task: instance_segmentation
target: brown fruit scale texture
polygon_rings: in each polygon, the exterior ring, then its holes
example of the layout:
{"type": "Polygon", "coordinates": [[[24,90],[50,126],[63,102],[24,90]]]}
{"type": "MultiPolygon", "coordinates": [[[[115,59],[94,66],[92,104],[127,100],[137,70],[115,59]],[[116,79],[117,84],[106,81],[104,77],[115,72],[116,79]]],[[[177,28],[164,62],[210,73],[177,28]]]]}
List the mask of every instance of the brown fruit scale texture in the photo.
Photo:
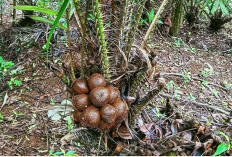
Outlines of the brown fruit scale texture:
{"type": "Polygon", "coordinates": [[[95,128],[99,125],[100,121],[100,115],[99,111],[96,107],[92,106],[89,106],[83,113],[81,119],[81,121],[80,121],[82,125],[88,127],[95,128]]]}
{"type": "Polygon", "coordinates": [[[101,117],[106,123],[110,123],[115,122],[115,120],[117,116],[117,112],[115,108],[109,104],[104,105],[100,110],[100,113],[101,117]]]}
{"type": "Polygon", "coordinates": [[[92,75],[91,75],[89,79],[88,80],[88,84],[91,90],[97,87],[105,87],[106,83],[104,78],[101,74],[97,73],[96,73],[92,75]]]}
{"type": "Polygon", "coordinates": [[[74,122],[80,122],[81,117],[82,113],[80,111],[76,110],[74,110],[73,115],[74,122]]]}
{"type": "Polygon", "coordinates": [[[72,100],[74,110],[77,110],[82,111],[89,106],[90,106],[90,101],[88,95],[84,94],[77,94],[79,95],[75,95],[72,100]]]}
{"type": "Polygon", "coordinates": [[[110,86],[105,87],[106,83],[104,78],[101,74],[97,73],[90,76],[88,80],[88,84],[86,80],[82,79],[76,80],[73,84],[73,92],[79,95],[74,96],[72,100],[73,101],[74,113],[73,112],[74,121],[80,122],[82,126],[87,127],[94,128],[98,128],[100,131],[107,132],[113,127],[114,127],[115,123],[120,123],[124,120],[128,113],[128,106],[124,101],[120,99],[120,91],[116,87],[110,86]],[[91,90],[89,95],[85,94],[89,92],[88,85],[91,90]],[[90,106],[92,102],[93,106],[90,106]]]}
{"type": "Polygon", "coordinates": [[[107,101],[111,104],[117,99],[120,97],[120,92],[117,88],[112,86],[108,86],[107,88],[108,88],[110,94],[109,95],[109,101],[107,101]]]}
{"type": "Polygon", "coordinates": [[[79,79],[75,80],[75,81],[72,86],[72,89],[75,94],[85,94],[89,92],[88,85],[87,86],[87,81],[84,79],[79,79]]]}
{"type": "Polygon", "coordinates": [[[104,87],[97,87],[93,89],[90,93],[90,99],[93,104],[99,107],[101,107],[106,104],[108,103],[109,96],[109,92],[108,88],[104,87]]]}
{"type": "Polygon", "coordinates": [[[128,112],[129,108],[128,110],[128,105],[123,101],[121,99],[117,99],[112,106],[115,107],[116,111],[117,111],[117,115],[116,120],[117,123],[122,121],[127,116],[128,112]]]}
{"type": "Polygon", "coordinates": [[[114,122],[110,123],[107,123],[102,120],[101,120],[98,128],[99,128],[100,131],[104,132],[108,132],[111,128],[115,126],[115,123],[114,122]]]}

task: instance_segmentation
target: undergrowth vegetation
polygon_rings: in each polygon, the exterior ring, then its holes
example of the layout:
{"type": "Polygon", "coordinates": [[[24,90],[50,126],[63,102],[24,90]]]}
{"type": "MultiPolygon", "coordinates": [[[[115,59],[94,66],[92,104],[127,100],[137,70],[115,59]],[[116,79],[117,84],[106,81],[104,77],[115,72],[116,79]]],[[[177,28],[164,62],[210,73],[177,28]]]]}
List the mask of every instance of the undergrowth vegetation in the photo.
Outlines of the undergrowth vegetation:
{"type": "Polygon", "coordinates": [[[11,156],[15,150],[7,144],[12,142],[18,149],[24,148],[33,149],[34,154],[27,150],[25,154],[20,151],[16,151],[16,155],[39,155],[62,156],[91,155],[166,155],[171,156],[186,155],[232,155],[231,116],[232,103],[231,60],[232,45],[231,36],[232,4],[230,0],[161,0],[157,1],[151,0],[62,0],[12,1],[12,9],[13,19],[7,19],[6,1],[0,0],[0,19],[2,24],[0,38],[0,102],[0,123],[3,130],[0,136],[0,144],[8,146],[2,151],[11,156]],[[88,79],[93,73],[99,73],[103,75],[107,85],[112,85],[118,88],[120,97],[129,107],[129,112],[125,119],[113,129],[107,132],[86,128],[74,121],[72,103],[73,92],[72,86],[76,79],[88,79]],[[13,128],[17,131],[10,130],[11,126],[22,127],[23,131],[13,128]],[[13,25],[8,29],[4,24],[6,20],[13,25]],[[19,132],[19,137],[14,136],[14,132],[19,132]],[[18,15],[21,10],[24,18],[18,15]]]}

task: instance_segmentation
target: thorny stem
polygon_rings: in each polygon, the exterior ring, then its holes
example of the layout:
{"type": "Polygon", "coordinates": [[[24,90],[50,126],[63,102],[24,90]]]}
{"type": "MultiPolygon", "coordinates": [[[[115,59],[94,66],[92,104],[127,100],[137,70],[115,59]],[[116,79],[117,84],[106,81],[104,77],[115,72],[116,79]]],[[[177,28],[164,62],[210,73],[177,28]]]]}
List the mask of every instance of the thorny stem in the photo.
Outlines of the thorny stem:
{"type": "Polygon", "coordinates": [[[86,9],[84,23],[83,32],[82,39],[81,54],[81,78],[85,78],[84,69],[84,60],[86,51],[85,46],[86,31],[87,23],[88,12],[89,6],[89,1],[87,1],[86,4],[86,9]]]}
{"type": "Polygon", "coordinates": [[[137,102],[132,106],[131,110],[132,116],[131,114],[132,125],[135,124],[135,119],[138,115],[147,105],[154,97],[156,95],[163,89],[164,85],[164,81],[163,80],[159,82],[158,83],[158,87],[153,90],[149,92],[148,93],[142,101],[137,102]]]}
{"type": "Polygon", "coordinates": [[[121,8],[120,12],[121,11],[120,19],[119,24],[119,30],[117,36],[119,42],[119,46],[121,49],[120,45],[121,47],[121,43],[120,43],[122,39],[121,35],[124,27],[125,22],[124,19],[126,15],[126,6],[127,0],[123,0],[122,3],[121,8]]]}
{"type": "Polygon", "coordinates": [[[179,32],[182,21],[183,12],[184,10],[183,6],[184,0],[179,0],[175,2],[175,7],[172,14],[173,14],[173,16],[171,20],[172,22],[172,28],[171,26],[170,30],[169,34],[172,36],[177,36],[179,32]]]}
{"type": "Polygon", "coordinates": [[[135,97],[136,93],[137,92],[139,87],[140,87],[141,84],[143,79],[145,78],[146,72],[146,68],[145,68],[141,70],[136,74],[136,78],[137,79],[133,80],[130,90],[130,94],[128,95],[135,97]]]}
{"type": "MultiPolygon", "coordinates": [[[[129,8],[129,2],[130,1],[126,0],[127,1],[125,5],[126,9],[127,9],[126,12],[126,13],[128,17],[125,19],[128,19],[129,23],[127,27],[130,28],[132,23],[130,22],[132,22],[133,14],[133,8],[135,4],[135,0],[131,0],[130,5],[131,5],[129,8]]],[[[137,12],[136,10],[135,15],[137,12]]],[[[128,34],[127,35],[128,37],[128,34]]]]}
{"type": "Polygon", "coordinates": [[[107,81],[110,81],[109,67],[109,63],[108,54],[107,45],[105,39],[104,28],[102,18],[102,14],[100,8],[100,4],[98,0],[94,0],[95,13],[97,26],[97,30],[99,33],[98,32],[98,37],[100,41],[100,46],[99,44],[100,50],[100,51],[102,59],[102,69],[104,74],[107,81]]]}
{"type": "MultiPolygon", "coordinates": [[[[82,19],[81,15],[80,17],[81,11],[79,8],[78,3],[73,0],[74,6],[75,6],[75,10],[74,14],[76,21],[76,23],[75,23],[78,29],[80,34],[81,34],[82,37],[83,35],[83,25],[84,25],[80,19],[82,19]]],[[[85,34],[86,38],[87,41],[93,45],[93,47],[96,47],[96,43],[93,42],[88,35],[89,34],[85,34]]]]}
{"type": "Polygon", "coordinates": [[[79,14],[78,4],[75,2],[74,1],[75,10],[74,15],[76,19],[78,26],[78,27],[80,30],[81,35],[83,31],[83,27],[80,19],[81,18],[79,14]]]}
{"type": "Polygon", "coordinates": [[[3,3],[4,2],[0,1],[1,9],[1,25],[3,25],[3,3]]]}
{"type": "MultiPolygon", "coordinates": [[[[13,24],[15,24],[16,16],[16,9],[13,9],[13,24]]],[[[17,3],[16,0],[13,0],[13,6],[16,6],[17,3]]],[[[3,14],[3,13],[2,12],[2,14],[3,14]]]]}
{"type": "Polygon", "coordinates": [[[135,20],[133,24],[133,26],[130,32],[129,33],[127,41],[128,39],[128,43],[126,47],[127,59],[129,59],[130,55],[130,50],[131,52],[132,45],[134,41],[136,31],[138,27],[139,22],[141,18],[141,14],[142,15],[146,0],[141,0],[143,1],[139,3],[141,3],[140,5],[140,9],[139,7],[138,12],[135,18],[135,20]]]}
{"type": "Polygon", "coordinates": [[[115,18],[117,10],[116,8],[116,4],[115,0],[112,0],[111,5],[112,9],[112,13],[111,22],[114,23],[116,22],[116,18],[115,18]]]}
{"type": "Polygon", "coordinates": [[[73,59],[71,49],[71,43],[70,30],[69,15],[69,9],[67,9],[66,12],[66,16],[67,26],[67,30],[68,44],[69,58],[71,65],[71,79],[73,83],[75,79],[75,75],[74,68],[73,59]]]}
{"type": "Polygon", "coordinates": [[[76,13],[78,16],[78,20],[80,21],[78,21],[80,25],[80,28],[84,29],[83,28],[83,23],[84,25],[83,17],[80,16],[83,15],[83,14],[80,8],[80,5],[78,5],[78,1],[80,4],[80,1],[78,0],[75,2],[75,0],[73,0],[75,8],[76,13]]]}

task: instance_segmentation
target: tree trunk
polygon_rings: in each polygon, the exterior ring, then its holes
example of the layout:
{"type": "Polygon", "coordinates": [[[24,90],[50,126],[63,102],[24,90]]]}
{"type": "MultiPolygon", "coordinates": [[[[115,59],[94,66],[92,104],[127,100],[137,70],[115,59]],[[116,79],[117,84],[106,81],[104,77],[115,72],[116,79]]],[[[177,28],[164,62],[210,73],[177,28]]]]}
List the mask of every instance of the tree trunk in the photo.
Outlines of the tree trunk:
{"type": "Polygon", "coordinates": [[[3,25],[3,1],[0,1],[1,9],[1,25],[3,25]]]}
{"type": "MultiPolygon", "coordinates": [[[[16,20],[16,9],[13,9],[13,26],[15,24],[16,20]]],[[[13,6],[16,6],[16,0],[13,0],[13,6]]]]}
{"type": "Polygon", "coordinates": [[[172,23],[172,27],[170,29],[170,35],[173,36],[178,36],[178,35],[182,21],[182,18],[184,10],[183,6],[184,2],[184,0],[177,0],[175,3],[175,7],[173,11],[172,23]]]}

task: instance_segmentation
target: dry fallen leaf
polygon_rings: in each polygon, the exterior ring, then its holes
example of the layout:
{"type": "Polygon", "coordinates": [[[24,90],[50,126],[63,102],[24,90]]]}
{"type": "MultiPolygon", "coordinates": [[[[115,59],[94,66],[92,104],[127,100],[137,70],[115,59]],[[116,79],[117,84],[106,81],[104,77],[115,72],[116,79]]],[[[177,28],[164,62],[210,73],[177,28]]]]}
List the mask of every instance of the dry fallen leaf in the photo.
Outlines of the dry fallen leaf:
{"type": "Polygon", "coordinates": [[[147,123],[149,124],[145,124],[139,127],[141,132],[145,133],[146,135],[147,133],[148,132],[153,128],[151,127],[155,124],[153,123],[147,123]]]}
{"type": "Polygon", "coordinates": [[[132,136],[129,130],[124,123],[118,128],[118,132],[117,132],[120,137],[124,139],[132,139],[132,136]]]}
{"type": "Polygon", "coordinates": [[[4,155],[12,155],[12,152],[15,152],[10,148],[5,148],[3,152],[6,154],[4,155]]]}
{"type": "Polygon", "coordinates": [[[116,131],[115,129],[112,133],[112,137],[113,139],[117,137],[119,137],[119,135],[116,131]]]}
{"type": "Polygon", "coordinates": [[[189,142],[190,141],[192,140],[192,133],[190,132],[183,132],[182,134],[182,138],[189,142]]]}
{"type": "Polygon", "coordinates": [[[195,148],[194,146],[195,150],[200,148],[202,145],[202,143],[201,142],[197,142],[196,140],[195,144],[195,148]]]}
{"type": "Polygon", "coordinates": [[[172,134],[174,134],[178,133],[178,128],[177,130],[178,127],[176,122],[175,122],[171,124],[171,128],[172,134]]]}
{"type": "Polygon", "coordinates": [[[127,96],[126,99],[126,101],[129,106],[136,101],[136,98],[135,97],[127,96]]]}
{"type": "Polygon", "coordinates": [[[167,125],[166,124],[165,131],[165,135],[163,136],[168,136],[172,134],[172,132],[169,126],[167,125]]]}
{"type": "Polygon", "coordinates": [[[114,152],[115,154],[119,154],[123,149],[123,143],[119,141],[117,144],[117,145],[114,152]]]}
{"type": "Polygon", "coordinates": [[[70,143],[70,141],[74,138],[74,134],[70,133],[66,134],[66,135],[62,137],[60,141],[61,141],[61,145],[64,145],[70,143]]]}
{"type": "Polygon", "coordinates": [[[163,137],[163,132],[161,127],[160,129],[160,127],[156,125],[155,128],[157,137],[158,136],[161,140],[163,137]]]}
{"type": "Polygon", "coordinates": [[[137,117],[137,123],[139,127],[143,126],[144,124],[144,122],[141,116],[141,115],[137,117]]]}
{"type": "Polygon", "coordinates": [[[208,141],[203,144],[205,149],[206,150],[210,148],[213,144],[214,140],[213,139],[209,139],[208,141]]]}
{"type": "Polygon", "coordinates": [[[232,108],[232,102],[229,102],[228,105],[230,108],[231,110],[232,108]]]}
{"type": "Polygon", "coordinates": [[[206,126],[200,126],[198,129],[197,134],[203,133],[204,135],[205,127],[206,126]]]}
{"type": "Polygon", "coordinates": [[[43,98],[48,97],[52,95],[48,93],[49,94],[47,94],[40,96],[40,99],[45,99],[43,98]]]}

